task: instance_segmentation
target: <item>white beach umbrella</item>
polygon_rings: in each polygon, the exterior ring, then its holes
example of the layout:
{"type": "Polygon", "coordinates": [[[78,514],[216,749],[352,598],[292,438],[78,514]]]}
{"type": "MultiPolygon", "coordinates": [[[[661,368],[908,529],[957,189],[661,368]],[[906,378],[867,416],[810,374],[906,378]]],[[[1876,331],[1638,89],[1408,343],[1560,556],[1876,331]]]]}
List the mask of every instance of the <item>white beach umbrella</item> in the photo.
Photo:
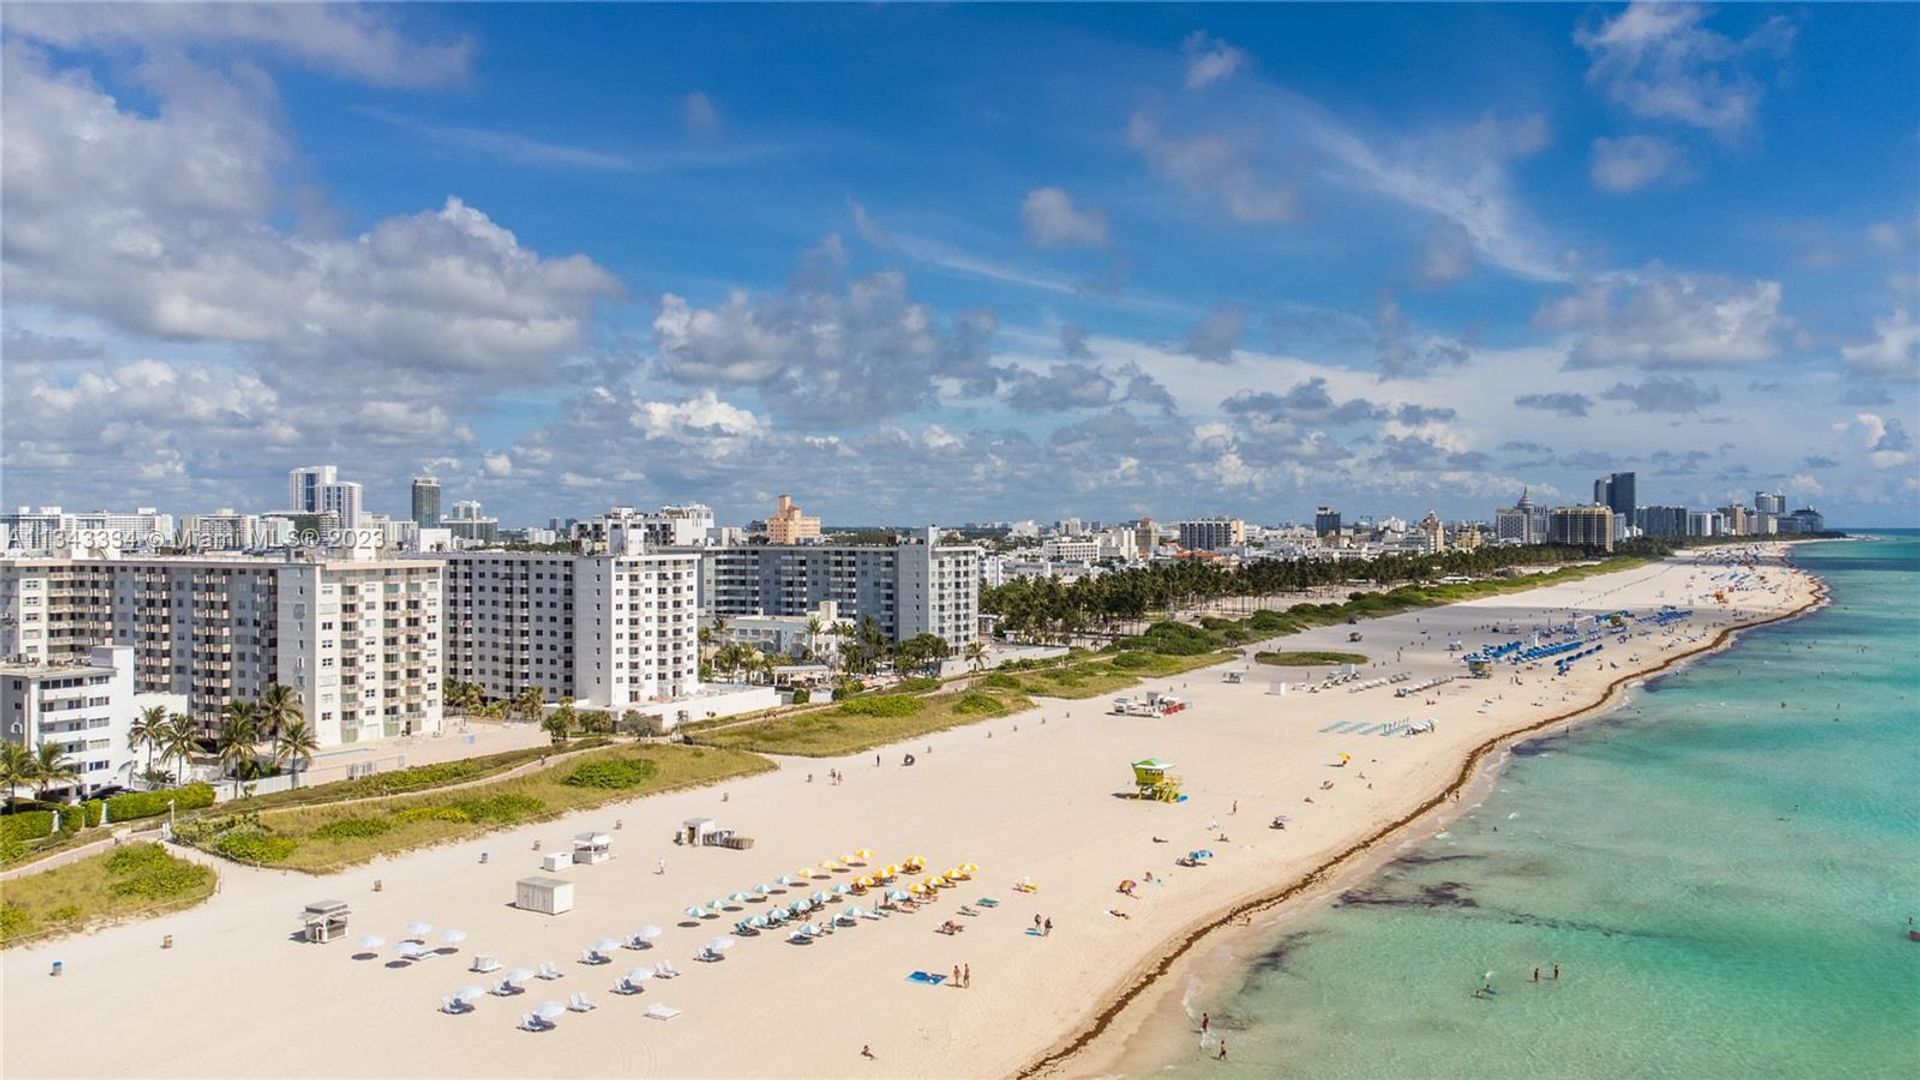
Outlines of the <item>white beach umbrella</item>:
{"type": "Polygon", "coordinates": [[[477,985],[465,985],[455,992],[454,996],[457,1000],[466,1001],[471,1001],[479,999],[485,996],[487,992],[484,987],[477,985]]]}
{"type": "Polygon", "coordinates": [[[661,936],[663,932],[662,928],[656,925],[647,924],[640,927],[634,932],[634,936],[646,940],[652,940],[661,936]]]}
{"type": "Polygon", "coordinates": [[[717,936],[706,943],[707,948],[716,952],[722,952],[732,948],[737,944],[737,939],[729,936],[717,936]]]}
{"type": "Polygon", "coordinates": [[[642,982],[654,978],[655,972],[651,966],[637,966],[628,971],[623,978],[630,982],[642,982]]]}
{"type": "Polygon", "coordinates": [[[613,939],[601,939],[593,945],[593,950],[597,952],[603,953],[618,949],[621,943],[613,939]]]}
{"type": "Polygon", "coordinates": [[[432,924],[423,921],[419,921],[408,924],[405,929],[406,934],[417,937],[425,935],[432,932],[433,928],[432,924]]]}
{"type": "Polygon", "coordinates": [[[419,942],[408,941],[398,944],[397,951],[399,956],[406,959],[416,959],[424,955],[424,948],[419,942]]]}
{"type": "Polygon", "coordinates": [[[457,945],[466,940],[468,936],[464,930],[449,928],[441,932],[440,937],[443,943],[450,945],[457,945]]]}
{"type": "Polygon", "coordinates": [[[764,896],[768,895],[771,891],[771,887],[764,883],[754,885],[753,892],[759,895],[764,896]]]}
{"type": "Polygon", "coordinates": [[[749,894],[745,892],[736,892],[730,895],[729,900],[734,903],[743,903],[748,902],[751,898],[749,894]]]}
{"type": "Polygon", "coordinates": [[[697,919],[703,916],[703,910],[697,906],[691,906],[685,909],[684,914],[691,919],[697,919]]]}
{"type": "Polygon", "coordinates": [[[716,898],[708,903],[707,907],[711,910],[716,912],[724,910],[728,904],[725,899],[716,898]]]}
{"type": "Polygon", "coordinates": [[[365,949],[377,949],[381,947],[386,943],[386,939],[382,936],[373,934],[363,936],[359,940],[359,946],[365,949]]]}
{"type": "Polygon", "coordinates": [[[565,1014],[567,1010],[566,1006],[560,1002],[550,1001],[543,1003],[534,1010],[534,1014],[541,1019],[551,1021],[565,1014]]]}
{"type": "Polygon", "coordinates": [[[522,968],[516,968],[511,970],[504,976],[503,981],[509,984],[516,985],[522,984],[535,977],[536,972],[532,969],[522,968]]]}

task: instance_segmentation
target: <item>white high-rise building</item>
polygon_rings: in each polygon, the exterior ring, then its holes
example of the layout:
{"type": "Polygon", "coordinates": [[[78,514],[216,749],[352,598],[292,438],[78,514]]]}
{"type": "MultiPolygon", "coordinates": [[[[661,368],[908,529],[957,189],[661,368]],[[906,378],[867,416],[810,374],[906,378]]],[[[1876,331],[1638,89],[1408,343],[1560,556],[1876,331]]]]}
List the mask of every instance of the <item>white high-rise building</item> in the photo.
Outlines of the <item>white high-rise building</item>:
{"type": "Polygon", "coordinates": [[[892,546],[843,544],[756,545],[707,548],[703,556],[701,602],[703,615],[805,615],[824,601],[834,601],[843,620],[854,623],[870,618],[896,643],[926,632],[940,637],[957,652],[978,635],[978,598],[983,550],[976,545],[941,543],[939,530],[928,527],[898,538],[892,546]]]}
{"type": "Polygon", "coordinates": [[[635,542],[616,554],[578,554],[476,550],[446,555],[443,604],[448,635],[448,677],[477,684],[490,698],[507,699],[531,687],[547,702],[565,701],[614,711],[689,697],[699,689],[698,595],[699,555],[690,551],[650,550],[635,542]]]}
{"type": "Polygon", "coordinates": [[[289,509],[302,513],[319,513],[323,508],[322,487],[337,483],[337,469],[334,465],[296,468],[290,471],[289,509]]]}
{"type": "Polygon", "coordinates": [[[40,663],[0,663],[0,739],[32,750],[44,742],[58,746],[79,772],[80,795],[86,796],[106,786],[129,786],[142,762],[128,743],[132,725],[142,710],[158,705],[170,713],[185,711],[187,702],[178,695],[137,693],[134,674],[134,648],[126,645],[97,645],[89,649],[84,660],[51,665],[40,663]]]}

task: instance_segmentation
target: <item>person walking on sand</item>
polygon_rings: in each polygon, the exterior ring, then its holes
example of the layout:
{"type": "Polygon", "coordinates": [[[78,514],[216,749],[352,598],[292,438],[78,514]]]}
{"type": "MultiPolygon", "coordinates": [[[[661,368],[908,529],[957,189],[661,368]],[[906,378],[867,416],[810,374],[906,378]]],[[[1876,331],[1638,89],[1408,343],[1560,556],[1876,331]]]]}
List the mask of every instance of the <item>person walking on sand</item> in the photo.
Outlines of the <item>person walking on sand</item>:
{"type": "Polygon", "coordinates": [[[1042,917],[1037,913],[1034,917],[1034,929],[1037,931],[1042,929],[1042,924],[1043,922],[1042,917]]]}
{"type": "Polygon", "coordinates": [[[962,985],[962,975],[960,965],[955,965],[952,972],[951,979],[951,985],[955,988],[960,988],[962,985]]]}
{"type": "Polygon", "coordinates": [[[1224,1038],[1220,1040],[1217,1060],[1224,1061],[1227,1059],[1227,1044],[1224,1038]]]}
{"type": "Polygon", "coordinates": [[[656,873],[658,875],[664,876],[665,872],[666,861],[663,856],[657,860],[656,873]]]}
{"type": "Polygon", "coordinates": [[[1053,925],[1050,918],[1047,918],[1044,923],[1043,936],[1050,936],[1051,930],[1053,925]]]}
{"type": "Polygon", "coordinates": [[[970,964],[963,966],[962,986],[966,988],[970,988],[971,977],[970,964]]]}
{"type": "Polygon", "coordinates": [[[877,1060],[871,1050],[870,1045],[863,1044],[860,1053],[862,1057],[871,1060],[877,1060]]]}
{"type": "Polygon", "coordinates": [[[1204,1040],[1210,1033],[1210,1014],[1203,1012],[1201,1023],[1201,1029],[1204,1040]]]}

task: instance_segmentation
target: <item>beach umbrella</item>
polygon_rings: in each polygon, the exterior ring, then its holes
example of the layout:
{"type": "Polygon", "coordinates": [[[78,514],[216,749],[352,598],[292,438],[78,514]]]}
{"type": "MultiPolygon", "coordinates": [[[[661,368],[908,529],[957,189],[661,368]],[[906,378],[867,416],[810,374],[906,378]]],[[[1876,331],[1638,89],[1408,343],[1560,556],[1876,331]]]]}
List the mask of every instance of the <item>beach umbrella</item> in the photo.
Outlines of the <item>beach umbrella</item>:
{"type": "Polygon", "coordinates": [[[397,947],[397,952],[400,957],[407,959],[416,959],[422,956],[424,952],[423,946],[419,942],[408,941],[400,943],[397,947]]]}
{"type": "Polygon", "coordinates": [[[566,1006],[560,1002],[550,1001],[543,1003],[534,1010],[534,1015],[543,1020],[551,1021],[565,1014],[567,1010],[566,1006]]]}
{"type": "Polygon", "coordinates": [[[844,883],[834,885],[832,892],[836,895],[844,896],[850,892],[850,886],[844,883]]]}
{"type": "Polygon", "coordinates": [[[856,856],[861,859],[869,859],[873,857],[874,853],[869,849],[862,848],[855,852],[856,856]]]}
{"type": "Polygon", "coordinates": [[[963,864],[962,869],[963,869],[970,873],[979,871],[978,864],[968,863],[963,864]]]}
{"type": "Polygon", "coordinates": [[[778,884],[782,886],[790,886],[796,883],[795,879],[791,875],[783,874],[776,879],[778,884]]]}
{"type": "Polygon", "coordinates": [[[417,937],[425,935],[431,932],[433,928],[432,924],[423,921],[410,923],[406,926],[405,931],[409,935],[417,937]]]}
{"type": "Polygon", "coordinates": [[[761,896],[767,896],[771,891],[771,887],[764,883],[753,886],[753,892],[761,896]]]}
{"type": "Polygon", "coordinates": [[[844,864],[854,864],[858,859],[858,855],[849,853],[840,857],[839,861],[844,864]]]}
{"type": "Polygon", "coordinates": [[[896,876],[900,871],[900,866],[896,864],[889,864],[885,870],[885,874],[889,877],[896,876]]]}
{"type": "Polygon", "coordinates": [[[811,879],[812,874],[812,867],[801,867],[795,872],[797,877],[802,881],[811,879]]]}
{"type": "Polygon", "coordinates": [[[503,981],[509,984],[516,985],[522,984],[535,977],[535,970],[525,968],[516,968],[511,970],[504,976],[503,981]]]}
{"type": "Polygon", "coordinates": [[[458,1000],[468,1002],[476,1000],[485,996],[487,991],[484,987],[477,985],[466,985],[459,988],[453,996],[458,1000]]]}
{"type": "Polygon", "coordinates": [[[618,949],[621,943],[613,939],[601,939],[593,945],[593,951],[601,953],[605,953],[618,949]]]}
{"type": "Polygon", "coordinates": [[[890,899],[900,901],[908,899],[908,895],[905,891],[895,890],[889,894],[890,899]]]}
{"type": "Polygon", "coordinates": [[[642,982],[652,979],[655,975],[654,968],[647,966],[638,966],[629,970],[624,977],[628,982],[642,982]]]}
{"type": "Polygon", "coordinates": [[[846,914],[855,917],[864,917],[866,910],[858,905],[847,907],[846,914]]]}
{"type": "Polygon", "coordinates": [[[757,915],[747,920],[748,925],[756,929],[765,929],[769,923],[767,916],[757,915]]]}
{"type": "Polygon", "coordinates": [[[642,926],[633,933],[635,937],[645,940],[652,940],[661,936],[663,932],[660,926],[649,924],[642,926]]]}
{"type": "Polygon", "coordinates": [[[703,913],[701,908],[697,906],[691,906],[685,909],[684,914],[691,919],[697,919],[701,917],[703,913]]]}
{"type": "Polygon", "coordinates": [[[824,904],[831,899],[829,892],[822,890],[814,892],[810,898],[813,903],[818,904],[824,904]]]}
{"type": "Polygon", "coordinates": [[[750,900],[749,894],[745,892],[735,892],[729,897],[730,901],[737,903],[744,903],[750,900]]]}
{"type": "Polygon", "coordinates": [[[732,948],[737,942],[736,938],[724,936],[717,936],[706,943],[706,948],[716,952],[723,952],[732,948]]]}
{"type": "Polygon", "coordinates": [[[717,898],[708,903],[708,908],[713,911],[720,911],[725,909],[727,901],[723,899],[717,898]]]}
{"type": "Polygon", "coordinates": [[[450,928],[442,931],[440,937],[444,944],[451,945],[457,945],[466,940],[468,935],[462,930],[450,928]]]}
{"type": "Polygon", "coordinates": [[[359,940],[359,946],[365,949],[377,949],[381,947],[386,943],[386,939],[382,936],[373,934],[363,936],[359,940]]]}
{"type": "Polygon", "coordinates": [[[817,936],[821,934],[821,928],[816,924],[808,923],[801,928],[803,932],[811,936],[817,936]]]}
{"type": "Polygon", "coordinates": [[[795,929],[788,935],[787,940],[791,942],[805,941],[809,937],[800,929],[795,929]]]}
{"type": "Polygon", "coordinates": [[[831,871],[838,868],[838,862],[830,857],[819,862],[818,866],[822,869],[831,871]]]}

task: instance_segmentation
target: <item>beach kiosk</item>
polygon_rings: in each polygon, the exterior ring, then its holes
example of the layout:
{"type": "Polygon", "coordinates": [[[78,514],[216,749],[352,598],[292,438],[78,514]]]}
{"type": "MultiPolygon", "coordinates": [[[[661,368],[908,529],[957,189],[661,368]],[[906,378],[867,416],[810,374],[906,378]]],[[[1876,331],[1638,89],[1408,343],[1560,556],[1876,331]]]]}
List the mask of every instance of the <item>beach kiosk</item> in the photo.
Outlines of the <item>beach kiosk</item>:
{"type": "Polygon", "coordinates": [[[304,939],[311,943],[324,944],[346,933],[351,912],[346,902],[337,900],[324,900],[306,905],[302,914],[304,939]]]}
{"type": "Polygon", "coordinates": [[[608,861],[612,858],[611,847],[612,839],[609,834],[600,832],[583,832],[575,836],[573,840],[572,861],[576,864],[592,865],[608,861]]]}
{"type": "Polygon", "coordinates": [[[1155,758],[1150,758],[1132,763],[1138,798],[1167,802],[1179,802],[1183,797],[1181,793],[1182,778],[1172,773],[1173,765],[1155,758]]]}
{"type": "Polygon", "coordinates": [[[557,878],[544,876],[532,876],[517,880],[515,906],[521,909],[553,915],[563,914],[574,907],[574,886],[572,882],[557,878]]]}
{"type": "Polygon", "coordinates": [[[714,842],[712,838],[720,829],[715,819],[703,817],[685,819],[675,842],[688,846],[699,846],[714,842]]]}

